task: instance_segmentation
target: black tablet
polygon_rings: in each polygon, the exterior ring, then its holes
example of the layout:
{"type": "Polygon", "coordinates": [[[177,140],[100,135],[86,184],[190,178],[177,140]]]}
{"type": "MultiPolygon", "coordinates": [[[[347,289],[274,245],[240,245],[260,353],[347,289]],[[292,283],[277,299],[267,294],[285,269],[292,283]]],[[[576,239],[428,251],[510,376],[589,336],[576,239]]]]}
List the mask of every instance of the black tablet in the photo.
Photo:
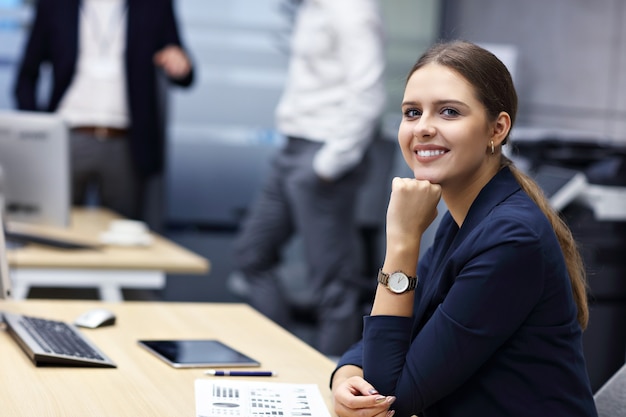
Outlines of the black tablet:
{"type": "Polygon", "coordinates": [[[201,340],[141,340],[137,342],[144,348],[173,367],[178,368],[207,367],[255,367],[260,366],[259,362],[227,345],[217,340],[201,340]]]}

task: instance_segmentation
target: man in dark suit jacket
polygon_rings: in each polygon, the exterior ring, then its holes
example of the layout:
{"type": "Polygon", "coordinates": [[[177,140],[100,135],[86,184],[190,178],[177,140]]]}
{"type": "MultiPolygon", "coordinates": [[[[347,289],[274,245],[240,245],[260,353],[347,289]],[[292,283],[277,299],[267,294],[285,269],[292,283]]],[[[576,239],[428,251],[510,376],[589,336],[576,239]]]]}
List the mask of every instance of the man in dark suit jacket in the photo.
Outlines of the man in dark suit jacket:
{"type": "MultiPolygon", "coordinates": [[[[38,0],[35,17],[19,69],[15,89],[17,107],[22,110],[41,110],[63,114],[64,106],[73,107],[74,115],[85,111],[100,99],[89,83],[100,76],[90,77],[88,68],[96,66],[95,50],[114,57],[120,69],[117,74],[118,102],[123,104],[125,119],[110,126],[90,122],[86,124],[76,117],[68,118],[69,125],[72,129],[72,164],[74,204],[82,204],[89,181],[97,181],[101,195],[101,203],[131,217],[140,217],[143,185],[146,179],[162,171],[164,163],[164,143],[161,108],[158,85],[158,68],[162,68],[169,81],[181,86],[191,86],[193,75],[191,61],[182,47],[174,14],[172,0],[38,0]],[[51,92],[46,103],[37,103],[37,88],[41,65],[50,63],[52,78],[51,92]],[[108,152],[101,147],[120,147],[120,141],[124,143],[121,157],[108,152]],[[95,155],[99,155],[99,166],[80,167],[95,155]],[[92,50],[90,57],[81,56],[89,46],[92,50]],[[97,15],[103,10],[111,10],[108,16],[97,15]],[[120,182],[120,172],[125,174],[125,180],[120,182]],[[88,143],[89,149],[76,150],[88,143]],[[128,160],[127,167],[122,166],[124,160],[128,160]]],[[[110,97],[105,97],[108,102],[117,103],[110,97]]],[[[105,95],[112,94],[104,87],[105,95]]],[[[101,120],[97,117],[86,120],[101,120]]]]}

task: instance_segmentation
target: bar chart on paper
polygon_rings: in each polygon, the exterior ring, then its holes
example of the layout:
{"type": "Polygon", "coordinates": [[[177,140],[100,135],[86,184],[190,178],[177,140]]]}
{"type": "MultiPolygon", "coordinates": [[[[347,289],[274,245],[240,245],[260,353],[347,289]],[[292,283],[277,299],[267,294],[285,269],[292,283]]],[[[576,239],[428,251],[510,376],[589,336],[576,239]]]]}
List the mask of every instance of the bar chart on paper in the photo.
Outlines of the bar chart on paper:
{"type": "Polygon", "coordinates": [[[195,386],[196,417],[215,417],[230,416],[253,417],[275,416],[290,417],[331,417],[316,384],[295,384],[272,382],[260,382],[200,379],[196,379],[195,386]]]}

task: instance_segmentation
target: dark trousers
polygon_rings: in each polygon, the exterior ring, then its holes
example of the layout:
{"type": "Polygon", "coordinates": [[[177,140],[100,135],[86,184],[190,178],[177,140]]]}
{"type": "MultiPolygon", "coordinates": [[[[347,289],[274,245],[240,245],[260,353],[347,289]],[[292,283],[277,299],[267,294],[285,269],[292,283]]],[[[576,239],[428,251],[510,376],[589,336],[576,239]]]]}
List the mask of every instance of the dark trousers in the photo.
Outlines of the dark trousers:
{"type": "Polygon", "coordinates": [[[137,219],[141,217],[142,187],[142,180],[133,167],[127,137],[120,137],[105,139],[100,139],[89,134],[72,132],[70,136],[70,152],[72,201],[74,205],[87,205],[90,191],[97,190],[98,205],[110,209],[127,218],[137,219]]]}
{"type": "Polygon", "coordinates": [[[291,325],[291,309],[277,272],[285,244],[297,233],[301,239],[307,268],[306,280],[311,298],[310,302],[317,321],[316,348],[326,355],[338,356],[360,337],[362,316],[359,306],[360,288],[353,283],[359,275],[359,268],[355,214],[356,197],[362,181],[362,167],[357,168],[335,181],[329,182],[320,179],[313,170],[313,157],[323,144],[305,140],[290,138],[285,146],[274,159],[265,184],[258,198],[243,222],[234,246],[236,266],[243,274],[250,286],[250,304],[271,319],[288,329],[291,325]]]}

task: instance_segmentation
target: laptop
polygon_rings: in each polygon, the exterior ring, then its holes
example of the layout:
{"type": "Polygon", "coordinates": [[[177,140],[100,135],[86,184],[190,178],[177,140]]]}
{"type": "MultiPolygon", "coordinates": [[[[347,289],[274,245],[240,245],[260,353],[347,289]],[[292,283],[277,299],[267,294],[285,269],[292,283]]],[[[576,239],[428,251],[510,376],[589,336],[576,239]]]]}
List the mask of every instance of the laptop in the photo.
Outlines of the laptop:
{"type": "MultiPolygon", "coordinates": [[[[96,345],[91,342],[73,325],[60,321],[14,313],[0,311],[0,316],[3,320],[7,331],[13,338],[36,366],[62,366],[115,368],[116,366],[96,345]]],[[[11,282],[6,254],[4,228],[3,223],[0,219],[0,299],[11,299],[11,282]]]]}

